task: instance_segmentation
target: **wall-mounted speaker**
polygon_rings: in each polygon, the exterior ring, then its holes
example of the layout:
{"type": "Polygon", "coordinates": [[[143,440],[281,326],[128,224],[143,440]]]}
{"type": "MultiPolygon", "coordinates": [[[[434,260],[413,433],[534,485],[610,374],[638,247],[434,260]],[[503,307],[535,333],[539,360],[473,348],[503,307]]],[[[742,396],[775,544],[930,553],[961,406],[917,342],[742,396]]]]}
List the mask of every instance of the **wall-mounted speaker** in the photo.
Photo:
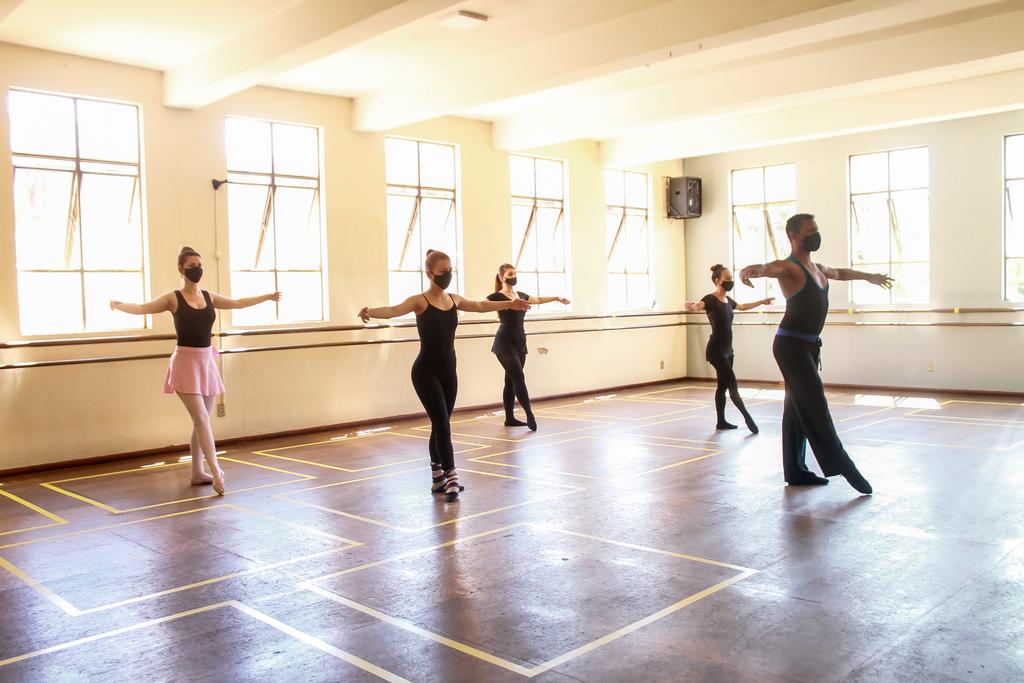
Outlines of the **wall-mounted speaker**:
{"type": "Polygon", "coordinates": [[[683,219],[700,217],[702,212],[702,178],[690,177],[673,177],[667,179],[667,206],[669,218],[683,219]]]}

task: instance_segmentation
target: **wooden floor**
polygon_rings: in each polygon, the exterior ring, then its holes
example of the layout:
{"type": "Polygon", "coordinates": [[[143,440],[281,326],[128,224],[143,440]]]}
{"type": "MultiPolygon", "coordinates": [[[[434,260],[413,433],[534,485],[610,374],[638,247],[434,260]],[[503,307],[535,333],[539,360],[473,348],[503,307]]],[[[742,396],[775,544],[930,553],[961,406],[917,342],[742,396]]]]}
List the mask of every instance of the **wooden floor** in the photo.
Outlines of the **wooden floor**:
{"type": "Polygon", "coordinates": [[[875,496],[860,496],[840,478],[821,488],[788,488],[782,483],[779,429],[782,393],[775,387],[743,391],[763,433],[714,432],[710,385],[678,384],[539,404],[540,432],[504,428],[494,414],[457,414],[457,458],[466,491],[456,504],[430,496],[423,420],[347,434],[328,433],[231,448],[223,458],[230,485],[226,498],[189,484],[189,464],[174,455],[11,478],[0,490],[0,680],[213,680],[610,681],[867,681],[1024,680],[1024,407],[1019,400],[830,393],[831,411],[852,456],[875,488],[875,496]]]}

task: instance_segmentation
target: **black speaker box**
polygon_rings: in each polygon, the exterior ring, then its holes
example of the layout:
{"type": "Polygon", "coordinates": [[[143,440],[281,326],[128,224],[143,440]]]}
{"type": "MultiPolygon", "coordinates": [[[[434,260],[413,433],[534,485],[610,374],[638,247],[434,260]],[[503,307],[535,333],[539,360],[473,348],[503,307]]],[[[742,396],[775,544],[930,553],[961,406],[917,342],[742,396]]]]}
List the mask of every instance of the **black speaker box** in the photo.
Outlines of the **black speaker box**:
{"type": "Polygon", "coordinates": [[[690,177],[673,177],[668,179],[667,196],[668,217],[685,219],[700,217],[702,210],[702,178],[690,177]]]}

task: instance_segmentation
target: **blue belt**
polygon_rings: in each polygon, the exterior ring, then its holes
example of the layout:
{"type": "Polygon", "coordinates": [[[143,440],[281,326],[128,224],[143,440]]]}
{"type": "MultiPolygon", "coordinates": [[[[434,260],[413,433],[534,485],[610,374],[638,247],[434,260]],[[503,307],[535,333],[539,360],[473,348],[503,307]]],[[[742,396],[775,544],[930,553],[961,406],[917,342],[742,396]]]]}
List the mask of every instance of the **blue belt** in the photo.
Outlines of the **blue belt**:
{"type": "Polygon", "coordinates": [[[814,343],[820,343],[821,340],[819,336],[787,330],[781,327],[777,329],[776,336],[791,337],[814,343]]]}

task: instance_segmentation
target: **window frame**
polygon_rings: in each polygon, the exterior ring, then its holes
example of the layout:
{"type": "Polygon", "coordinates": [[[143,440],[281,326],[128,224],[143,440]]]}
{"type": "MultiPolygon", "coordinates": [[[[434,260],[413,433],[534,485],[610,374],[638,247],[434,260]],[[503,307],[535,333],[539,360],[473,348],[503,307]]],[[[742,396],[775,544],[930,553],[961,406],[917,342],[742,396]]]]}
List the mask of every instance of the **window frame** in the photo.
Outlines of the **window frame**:
{"type": "MultiPolygon", "coordinates": [[[[561,296],[572,299],[571,248],[568,221],[568,197],[569,178],[568,161],[560,158],[528,154],[509,153],[508,160],[510,174],[509,181],[510,215],[515,206],[530,206],[531,211],[526,230],[519,245],[515,244],[515,226],[512,222],[512,257],[510,261],[517,271],[536,276],[538,291],[529,293],[533,296],[561,296]],[[536,226],[538,209],[545,208],[553,209],[557,207],[560,213],[554,225],[561,226],[563,238],[563,271],[521,270],[519,265],[532,229],[536,226]],[[538,196],[537,183],[537,161],[547,161],[559,163],[561,167],[562,187],[561,199],[546,198],[538,196]],[[533,167],[533,196],[514,194],[512,190],[511,165],[514,157],[531,160],[533,167]],[[563,275],[566,287],[561,293],[542,294],[540,290],[540,281],[542,275],[563,275]]],[[[537,315],[565,313],[572,310],[572,305],[563,306],[561,311],[554,311],[551,303],[534,306],[537,315]]],[[[536,262],[540,263],[538,239],[538,250],[536,262]]]]}
{"type": "MultiPolygon", "coordinates": [[[[325,196],[323,190],[324,158],[324,128],[319,125],[229,114],[224,117],[225,141],[227,136],[227,127],[230,120],[264,123],[270,125],[270,170],[266,172],[231,169],[225,145],[225,164],[229,193],[231,185],[243,185],[267,188],[267,197],[259,245],[263,244],[269,218],[273,218],[274,236],[272,247],[274,251],[274,267],[272,271],[258,268],[235,268],[230,248],[231,232],[230,199],[225,209],[227,213],[226,230],[228,249],[228,283],[234,298],[232,277],[234,273],[273,273],[274,279],[273,291],[280,291],[279,273],[319,273],[321,294],[321,317],[316,319],[293,321],[281,320],[280,302],[273,302],[275,320],[265,322],[237,323],[235,311],[231,312],[231,329],[255,329],[280,326],[315,325],[330,322],[329,289],[326,241],[326,223],[325,196]],[[303,189],[302,182],[315,181],[314,192],[319,223],[319,269],[305,269],[279,268],[277,262],[277,243],[276,192],[278,188],[303,189]],[[274,149],[274,126],[306,128],[316,131],[317,139],[317,173],[316,177],[276,172],[274,149]],[[257,182],[247,183],[239,178],[247,176],[257,178],[270,178],[268,183],[257,182]],[[276,178],[293,180],[294,184],[278,184],[276,178]]],[[[255,259],[258,264],[261,252],[258,248],[255,259]]]]}
{"type": "Polygon", "coordinates": [[[1005,303],[1012,303],[1016,304],[1024,302],[1024,297],[1016,299],[1008,296],[1009,265],[1011,260],[1018,260],[1024,263],[1024,256],[1012,257],[1008,255],[1009,227],[1009,221],[1012,205],[1009,185],[1011,181],[1024,183],[1024,176],[1011,178],[1007,174],[1008,159],[1007,154],[1008,143],[1011,138],[1024,138],[1024,131],[1013,133],[1007,133],[1002,136],[1002,193],[1003,197],[1002,202],[1002,270],[1000,300],[1005,303]]]}
{"type": "MultiPolygon", "coordinates": [[[[751,264],[738,264],[737,259],[737,242],[743,238],[737,216],[737,209],[752,209],[759,208],[762,213],[762,226],[765,231],[764,236],[765,246],[762,263],[769,263],[775,260],[784,260],[789,254],[778,253],[775,227],[771,225],[769,208],[792,204],[790,216],[797,212],[797,162],[782,162],[729,169],[728,173],[730,238],[730,252],[729,256],[730,268],[735,279],[739,269],[751,264]],[[752,170],[761,170],[762,198],[761,203],[736,204],[733,178],[735,173],[752,170]],[[793,167],[793,199],[768,201],[765,177],[767,169],[788,166],[793,167]]],[[[778,285],[771,282],[769,278],[764,278],[755,282],[755,287],[762,298],[772,296],[776,299],[765,310],[782,310],[785,305],[785,299],[778,285]]],[[[783,224],[781,236],[784,243],[788,242],[783,224]]]]}
{"type": "MultiPolygon", "coordinates": [[[[18,169],[66,172],[72,175],[71,196],[69,200],[69,224],[74,221],[80,263],[78,268],[20,268],[17,263],[16,218],[11,224],[14,235],[12,257],[15,280],[15,307],[17,311],[19,337],[25,339],[86,339],[107,336],[113,333],[131,333],[153,330],[153,317],[150,313],[141,316],[142,325],[89,330],[88,323],[86,281],[86,273],[137,273],[141,281],[143,300],[149,300],[151,296],[147,199],[144,172],[145,168],[143,110],[142,104],[138,102],[9,85],[6,89],[8,126],[10,127],[10,95],[14,92],[62,98],[73,101],[75,157],[27,152],[16,152],[8,130],[8,152],[11,165],[12,211],[15,211],[14,185],[18,169]],[[81,213],[81,192],[84,178],[88,175],[134,178],[131,207],[137,206],[139,225],[140,268],[136,270],[102,268],[92,269],[85,266],[85,249],[81,213]],[[75,273],[79,274],[82,329],[76,331],[25,333],[22,323],[21,300],[18,290],[18,275],[23,272],[40,273],[75,273]],[[81,155],[81,142],[79,112],[79,101],[134,107],[136,116],[136,162],[131,162],[86,158],[81,155]],[[135,174],[106,173],[98,170],[83,170],[82,163],[134,168],[135,174]],[[70,170],[24,163],[31,160],[44,160],[74,164],[70,170]]],[[[66,236],[65,261],[71,247],[66,236]]]]}
{"type": "Polygon", "coordinates": [[[653,239],[652,211],[653,199],[653,177],[650,173],[619,168],[605,167],[602,174],[605,197],[605,216],[607,220],[613,210],[620,212],[619,226],[611,244],[606,244],[606,283],[609,302],[607,310],[611,312],[637,312],[654,310],[657,304],[656,299],[652,263],[653,239]],[[646,269],[641,272],[631,272],[629,268],[629,256],[628,249],[623,259],[624,269],[620,272],[610,270],[609,263],[612,257],[613,249],[625,230],[627,217],[640,217],[642,210],[647,243],[646,258],[646,269]],[[645,181],[644,207],[630,205],[626,198],[626,179],[628,174],[643,176],[645,181]],[[629,283],[630,276],[646,276],[648,305],[632,305],[629,295],[630,290],[629,283]],[[607,175],[610,172],[622,175],[623,201],[621,205],[609,203],[607,195],[607,175]],[[614,275],[621,275],[625,277],[625,307],[615,309],[610,305],[612,281],[610,277],[614,275]]]}
{"type": "Polygon", "coordinates": [[[848,154],[846,162],[847,188],[847,231],[848,267],[855,270],[858,265],[863,267],[870,264],[855,264],[854,259],[854,235],[855,211],[854,196],[881,195],[883,191],[853,193],[852,161],[855,157],[886,154],[887,181],[885,190],[887,211],[889,222],[889,259],[886,274],[892,274],[893,264],[924,264],[928,270],[928,299],[922,302],[897,302],[893,300],[893,290],[888,291],[888,302],[856,302],[854,298],[854,281],[848,288],[848,303],[864,308],[899,308],[905,306],[915,307],[930,304],[932,296],[931,267],[931,152],[929,144],[918,144],[900,147],[886,148],[848,154]],[[928,259],[924,261],[900,260],[895,262],[892,257],[892,238],[894,234],[900,239],[892,196],[894,192],[923,191],[928,192],[928,234],[929,238],[928,259]],[[894,153],[923,149],[927,151],[929,168],[928,185],[924,187],[902,188],[894,191],[892,187],[890,155],[894,153]]]}

